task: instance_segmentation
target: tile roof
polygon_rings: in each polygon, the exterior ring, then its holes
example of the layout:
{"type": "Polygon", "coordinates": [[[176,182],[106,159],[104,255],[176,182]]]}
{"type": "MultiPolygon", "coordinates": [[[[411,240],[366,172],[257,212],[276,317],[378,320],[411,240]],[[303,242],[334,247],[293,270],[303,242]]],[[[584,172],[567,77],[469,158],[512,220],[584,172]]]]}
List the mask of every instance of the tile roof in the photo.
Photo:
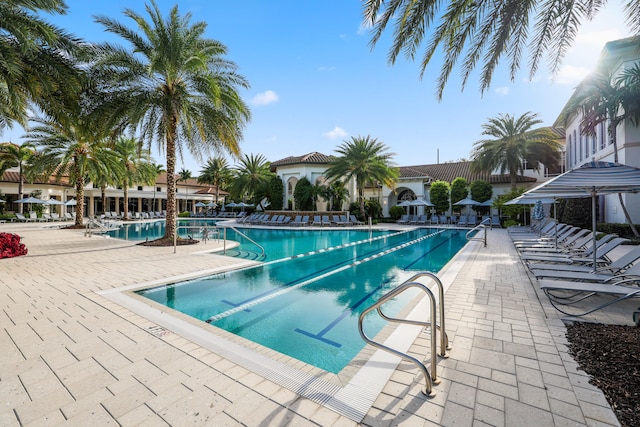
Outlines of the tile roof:
{"type": "MultiPolygon", "coordinates": [[[[510,179],[509,175],[492,175],[485,173],[471,173],[471,162],[456,162],[437,164],[409,166],[400,166],[400,180],[405,179],[413,179],[423,177],[429,177],[434,181],[445,181],[451,183],[456,177],[462,177],[471,182],[478,180],[484,180],[492,184],[509,183],[510,179]]],[[[520,175],[516,178],[518,183],[529,182],[537,182],[535,178],[520,175]]]]}
{"type": "Polygon", "coordinates": [[[312,152],[301,156],[290,156],[283,159],[271,162],[271,171],[275,171],[278,166],[297,164],[327,164],[331,162],[336,156],[327,155],[317,152],[312,152]]]}
{"type": "MultiPolygon", "coordinates": [[[[39,178],[33,181],[33,183],[40,184],[59,185],[66,186],[70,186],[68,177],[64,176],[59,179],[61,180],[57,180],[53,176],[48,179],[41,179],[39,178]]],[[[18,183],[20,179],[20,175],[18,171],[8,170],[0,177],[0,182],[11,182],[18,183]]],[[[24,183],[30,182],[24,177],[24,183]]]]}

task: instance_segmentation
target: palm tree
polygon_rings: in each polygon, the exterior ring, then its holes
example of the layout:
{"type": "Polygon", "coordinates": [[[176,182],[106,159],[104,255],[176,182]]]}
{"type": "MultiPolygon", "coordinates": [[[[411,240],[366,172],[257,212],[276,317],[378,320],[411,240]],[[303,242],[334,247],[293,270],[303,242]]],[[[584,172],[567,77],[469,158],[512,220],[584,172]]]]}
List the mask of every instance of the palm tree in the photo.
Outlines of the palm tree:
{"type": "MultiPolygon", "coordinates": [[[[186,185],[186,181],[192,178],[192,172],[183,168],[178,173],[179,179],[178,177],[177,182],[183,181],[186,185]]],[[[185,186],[186,196],[184,203],[184,207],[183,211],[186,211],[188,207],[188,187],[185,186]]]]}
{"type": "Polygon", "coordinates": [[[175,173],[176,151],[185,148],[198,160],[212,151],[227,151],[235,156],[240,155],[239,142],[242,138],[242,130],[250,118],[250,111],[239,95],[238,89],[248,88],[248,82],[236,72],[237,66],[223,57],[228,49],[220,42],[203,37],[206,27],[204,22],[190,23],[191,13],[181,16],[176,5],[171,9],[167,18],[163,18],[154,0],[145,7],[150,21],[130,9],[125,9],[124,15],[132,20],[136,27],[130,28],[112,19],[102,16],[96,19],[107,31],[120,36],[132,46],[130,50],[108,43],[102,45],[95,66],[110,77],[111,90],[101,104],[104,119],[114,123],[126,124],[137,129],[142,140],[150,144],[154,142],[166,150],[167,190],[167,224],[164,238],[173,240],[175,233],[176,195],[176,177],[175,173]]]}
{"type": "Polygon", "coordinates": [[[360,207],[360,219],[364,220],[366,215],[364,201],[364,189],[366,184],[377,181],[393,189],[399,175],[398,169],[392,166],[391,161],[394,154],[387,152],[387,147],[376,139],[366,135],[366,137],[354,137],[349,141],[345,141],[334,151],[339,154],[330,164],[325,175],[331,181],[342,179],[348,180],[355,179],[357,188],[360,207]]]}
{"type": "MultiPolygon", "coordinates": [[[[613,148],[614,162],[619,163],[617,133],[617,126],[625,120],[629,120],[637,125],[640,120],[640,65],[636,64],[615,77],[614,70],[607,64],[603,64],[601,67],[580,83],[574,94],[561,114],[559,120],[563,121],[572,114],[580,112],[582,116],[580,125],[582,134],[595,135],[597,126],[602,124],[607,126],[607,133],[611,144],[613,148]]],[[[636,237],[640,236],[630,216],[621,193],[618,193],[618,198],[626,220],[636,237]]]]}
{"type": "Polygon", "coordinates": [[[122,167],[118,157],[114,151],[109,149],[104,142],[104,138],[84,120],[80,117],[72,116],[68,120],[76,122],[72,125],[68,123],[62,124],[54,119],[34,119],[36,125],[30,128],[27,134],[28,141],[41,149],[39,155],[33,158],[34,170],[39,171],[44,178],[55,174],[57,179],[68,176],[69,182],[74,185],[77,199],[75,225],[81,227],[84,215],[84,188],[88,180],[100,181],[98,177],[112,173],[122,167]]]}
{"type": "Polygon", "coordinates": [[[199,183],[209,184],[215,186],[215,202],[218,203],[220,189],[222,188],[231,181],[232,175],[231,170],[230,170],[226,159],[221,157],[216,157],[208,160],[204,168],[200,172],[198,179],[197,179],[199,183]]]}
{"type": "Polygon", "coordinates": [[[344,182],[340,180],[334,180],[329,185],[324,188],[323,197],[325,200],[329,201],[329,210],[333,211],[336,210],[341,210],[344,202],[349,196],[349,192],[345,186],[344,182]]]}
{"type": "Polygon", "coordinates": [[[548,128],[531,129],[542,122],[533,112],[526,112],[521,117],[500,114],[498,118],[490,118],[488,122],[482,126],[483,134],[494,138],[480,140],[474,143],[471,168],[472,172],[483,172],[490,173],[497,169],[503,174],[508,173],[510,177],[511,189],[515,190],[518,174],[523,172],[525,163],[532,169],[537,170],[543,165],[557,164],[559,160],[561,145],[557,140],[555,134],[548,128]]]}
{"type": "MultiPolygon", "coordinates": [[[[589,0],[565,1],[524,0],[510,1],[480,1],[458,0],[443,1],[425,0],[366,0],[364,7],[364,21],[372,27],[372,47],[380,41],[387,26],[393,21],[393,42],[388,54],[389,61],[394,64],[401,52],[412,61],[418,54],[418,50],[424,41],[426,45],[420,61],[421,78],[437,51],[442,51],[445,59],[441,67],[436,96],[441,99],[445,85],[456,63],[461,63],[463,90],[472,71],[482,60],[481,91],[488,90],[495,69],[500,62],[508,61],[511,80],[515,80],[525,49],[530,48],[528,61],[530,79],[534,76],[543,57],[547,57],[552,72],[557,71],[566,51],[574,41],[582,22],[590,20],[602,9],[605,2],[589,0]]],[[[625,14],[630,27],[636,33],[640,31],[640,9],[636,0],[625,0],[625,14]]]]}
{"type": "MultiPolygon", "coordinates": [[[[260,192],[262,188],[268,184],[273,174],[270,170],[270,166],[268,161],[263,155],[246,155],[240,160],[240,164],[233,170],[234,177],[231,186],[232,192],[242,198],[248,197],[250,199],[260,192]]],[[[256,200],[257,205],[262,209],[262,200],[256,200]]]]}
{"type": "Polygon", "coordinates": [[[131,138],[119,138],[113,146],[113,151],[117,152],[118,159],[122,169],[119,175],[119,183],[123,190],[123,201],[124,206],[123,219],[128,219],[128,190],[132,185],[140,183],[149,185],[154,183],[155,179],[155,166],[147,161],[148,153],[141,152],[138,142],[131,138]]]}
{"type": "MultiPolygon", "coordinates": [[[[28,143],[23,143],[22,145],[18,145],[11,143],[0,143],[0,178],[6,169],[13,167],[19,167],[18,199],[23,199],[24,174],[25,168],[33,157],[35,153],[35,145],[28,143]]],[[[18,207],[19,213],[23,213],[23,205],[21,202],[18,207]]]]}
{"type": "Polygon", "coordinates": [[[27,122],[29,103],[35,103],[41,111],[60,120],[63,107],[77,103],[76,96],[81,87],[80,83],[82,75],[74,61],[75,55],[79,53],[79,40],[74,38],[63,30],[46,22],[37,15],[42,12],[57,15],[66,13],[67,8],[63,0],[3,0],[0,4],[0,88],[0,129],[16,122],[24,126],[27,122]]]}

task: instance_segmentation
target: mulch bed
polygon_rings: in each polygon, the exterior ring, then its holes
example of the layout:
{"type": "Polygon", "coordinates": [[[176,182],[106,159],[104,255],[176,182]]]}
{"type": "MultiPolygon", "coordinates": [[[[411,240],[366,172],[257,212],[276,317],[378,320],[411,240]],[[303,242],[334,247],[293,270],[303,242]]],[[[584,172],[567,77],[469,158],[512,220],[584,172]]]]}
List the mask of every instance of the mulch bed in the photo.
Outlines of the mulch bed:
{"type": "MultiPolygon", "coordinates": [[[[153,246],[157,247],[159,246],[163,247],[170,246],[174,246],[174,242],[173,239],[166,239],[162,238],[160,239],[138,243],[138,245],[143,246],[153,246]]],[[[199,240],[191,239],[187,239],[179,238],[176,242],[176,246],[189,245],[196,244],[200,242],[199,240]]]]}
{"type": "Polygon", "coordinates": [[[566,328],[570,352],[582,369],[591,376],[590,383],[600,388],[603,392],[622,426],[640,426],[640,327],[575,322],[566,328]]]}

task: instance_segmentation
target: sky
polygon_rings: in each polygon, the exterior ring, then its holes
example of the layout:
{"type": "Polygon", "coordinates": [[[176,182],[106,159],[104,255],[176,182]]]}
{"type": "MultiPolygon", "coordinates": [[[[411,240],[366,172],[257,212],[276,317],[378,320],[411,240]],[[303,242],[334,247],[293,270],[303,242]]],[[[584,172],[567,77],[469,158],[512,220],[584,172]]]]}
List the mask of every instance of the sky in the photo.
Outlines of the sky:
{"type": "MultiPolygon", "coordinates": [[[[401,166],[441,163],[470,158],[474,141],[482,140],[482,125],[500,114],[521,115],[528,111],[537,113],[545,126],[552,125],[577,84],[594,67],[604,43],[631,35],[624,24],[621,2],[610,2],[595,20],[583,26],[556,76],[551,76],[546,66],[541,67],[532,81],[525,65],[513,82],[503,67],[496,69],[490,89],[483,94],[479,92],[478,73],[474,72],[463,93],[458,77],[460,69],[454,69],[441,101],[436,98],[436,83],[442,57],[436,57],[421,80],[419,63],[400,57],[393,66],[386,60],[391,41],[391,26],[373,49],[370,45],[371,33],[362,24],[362,9],[360,0],[287,1],[283,0],[246,0],[241,2],[218,0],[156,0],[165,15],[177,3],[182,14],[191,12],[193,21],[207,22],[206,37],[218,40],[228,47],[227,59],[235,62],[252,87],[240,93],[251,109],[252,119],[245,128],[241,149],[243,154],[261,154],[271,161],[316,151],[331,156],[339,145],[353,137],[369,136],[383,142],[394,155],[394,162],[401,166]]],[[[47,20],[90,42],[108,41],[123,44],[122,40],[104,31],[102,26],[94,22],[94,15],[113,17],[130,28],[135,24],[121,12],[128,7],[146,16],[143,0],[115,0],[103,1],[65,0],[70,9],[65,16],[45,16],[47,20]]],[[[177,169],[186,168],[196,177],[207,159],[199,161],[186,154],[178,160],[177,169]]],[[[2,131],[0,140],[20,143],[23,129],[16,127],[2,131]]],[[[157,163],[164,163],[164,154],[154,146],[151,152],[157,163]]]]}

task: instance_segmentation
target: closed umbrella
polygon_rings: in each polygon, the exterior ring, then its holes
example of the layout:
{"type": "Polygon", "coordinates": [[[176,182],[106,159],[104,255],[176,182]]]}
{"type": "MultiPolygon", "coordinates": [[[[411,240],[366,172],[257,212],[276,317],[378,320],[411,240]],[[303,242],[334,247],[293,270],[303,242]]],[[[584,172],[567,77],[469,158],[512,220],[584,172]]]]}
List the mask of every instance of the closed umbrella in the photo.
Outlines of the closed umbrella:
{"type": "MultiPolygon", "coordinates": [[[[594,248],[596,244],[596,216],[597,196],[602,195],[620,193],[635,193],[640,192],[640,169],[622,164],[594,161],[582,165],[575,169],[570,170],[524,193],[523,196],[530,197],[592,197],[592,227],[594,248]]],[[[593,256],[593,270],[596,271],[597,255],[594,249],[593,256]]]]}

